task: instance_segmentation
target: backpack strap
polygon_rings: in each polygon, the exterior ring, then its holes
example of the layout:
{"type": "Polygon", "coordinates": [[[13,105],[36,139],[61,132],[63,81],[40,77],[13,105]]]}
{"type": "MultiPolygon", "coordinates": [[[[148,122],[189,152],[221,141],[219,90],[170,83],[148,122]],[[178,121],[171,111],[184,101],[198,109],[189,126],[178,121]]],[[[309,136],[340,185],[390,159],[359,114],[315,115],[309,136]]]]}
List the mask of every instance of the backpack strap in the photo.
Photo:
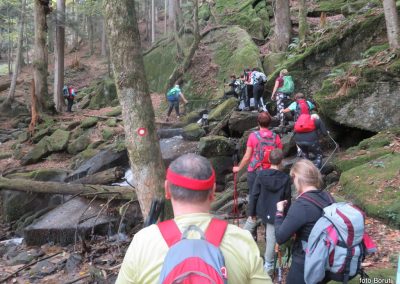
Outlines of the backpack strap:
{"type": "Polygon", "coordinates": [[[326,206],[328,206],[333,203],[335,203],[334,199],[332,197],[329,193],[325,192],[325,195],[328,196],[330,203],[330,204],[325,206],[319,202],[315,200],[309,196],[305,195],[307,194],[303,194],[298,198],[302,198],[307,200],[312,203],[318,207],[323,210],[326,206]]]}
{"type": "Polygon", "coordinates": [[[171,220],[167,220],[157,224],[158,227],[164,239],[168,246],[169,247],[173,246],[176,243],[181,239],[182,235],[182,234],[176,223],[172,218],[171,220]]]}
{"type": "Polygon", "coordinates": [[[205,233],[205,237],[207,241],[214,245],[214,246],[219,247],[225,233],[228,224],[226,221],[215,218],[212,218],[205,233]]]}

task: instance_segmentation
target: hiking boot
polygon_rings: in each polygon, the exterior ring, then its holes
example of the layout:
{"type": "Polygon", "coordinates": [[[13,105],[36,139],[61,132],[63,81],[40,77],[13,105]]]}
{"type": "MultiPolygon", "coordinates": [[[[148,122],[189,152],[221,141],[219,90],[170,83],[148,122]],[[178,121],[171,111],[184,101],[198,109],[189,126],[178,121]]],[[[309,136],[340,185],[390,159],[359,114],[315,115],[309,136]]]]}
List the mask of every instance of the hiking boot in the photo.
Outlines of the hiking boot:
{"type": "Polygon", "coordinates": [[[272,263],[268,262],[267,261],[264,265],[264,270],[269,276],[273,276],[274,270],[274,266],[272,261],[272,263]]]}

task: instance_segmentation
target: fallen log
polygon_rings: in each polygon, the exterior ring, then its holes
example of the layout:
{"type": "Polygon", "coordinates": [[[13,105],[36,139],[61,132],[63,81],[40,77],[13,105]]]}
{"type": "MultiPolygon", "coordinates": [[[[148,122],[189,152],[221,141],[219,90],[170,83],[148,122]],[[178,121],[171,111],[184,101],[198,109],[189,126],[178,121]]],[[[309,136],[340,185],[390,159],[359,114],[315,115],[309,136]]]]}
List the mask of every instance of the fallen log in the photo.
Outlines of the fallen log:
{"type": "Polygon", "coordinates": [[[136,194],[133,189],[129,187],[111,186],[87,184],[74,184],[70,183],[48,182],[44,182],[21,179],[11,179],[0,177],[0,190],[8,190],[41,193],[52,194],[75,195],[75,194],[90,198],[96,195],[100,198],[108,199],[110,194],[114,194],[116,199],[129,200],[136,199],[136,194]]]}
{"type": "Polygon", "coordinates": [[[116,167],[90,175],[83,177],[79,179],[70,181],[70,183],[75,184],[90,184],[101,185],[105,185],[120,181],[124,176],[124,171],[122,167],[116,167]]]}
{"type": "Polygon", "coordinates": [[[93,117],[104,120],[107,120],[111,118],[115,118],[117,121],[121,121],[124,120],[120,117],[103,116],[93,115],[83,114],[83,116],[88,117],[93,117]]]}

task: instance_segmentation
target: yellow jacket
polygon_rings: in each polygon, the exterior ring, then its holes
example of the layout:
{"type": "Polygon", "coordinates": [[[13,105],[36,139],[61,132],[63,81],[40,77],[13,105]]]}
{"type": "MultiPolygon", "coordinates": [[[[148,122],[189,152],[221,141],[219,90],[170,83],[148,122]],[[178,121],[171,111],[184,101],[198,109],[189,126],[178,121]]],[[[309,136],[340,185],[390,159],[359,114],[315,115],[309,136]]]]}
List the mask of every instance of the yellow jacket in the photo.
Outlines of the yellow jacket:
{"type": "MultiPolygon", "coordinates": [[[[134,237],[127,251],[117,278],[116,284],[128,284],[136,283],[147,284],[158,283],[159,277],[168,248],[157,226],[153,225],[139,231],[134,237]]],[[[272,284],[270,277],[263,271],[263,264],[259,250],[250,233],[234,225],[228,225],[220,247],[225,259],[225,264],[227,268],[228,279],[228,283],[233,284],[247,284],[268,283],[272,284]]],[[[201,230],[205,231],[212,217],[212,214],[202,213],[188,214],[179,216],[174,219],[181,231],[193,224],[197,225],[201,230]]]]}

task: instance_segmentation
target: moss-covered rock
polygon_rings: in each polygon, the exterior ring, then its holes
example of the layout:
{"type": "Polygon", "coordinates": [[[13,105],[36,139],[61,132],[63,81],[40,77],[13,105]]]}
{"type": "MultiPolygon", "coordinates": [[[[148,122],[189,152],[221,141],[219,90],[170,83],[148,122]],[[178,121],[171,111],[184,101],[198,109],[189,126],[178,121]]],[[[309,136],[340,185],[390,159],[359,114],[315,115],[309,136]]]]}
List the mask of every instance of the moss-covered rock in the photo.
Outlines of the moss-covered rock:
{"type": "Polygon", "coordinates": [[[368,216],[376,217],[388,220],[396,226],[400,226],[400,197],[398,183],[400,163],[400,153],[392,153],[381,157],[344,172],[341,176],[340,183],[343,187],[342,191],[346,197],[353,201],[365,210],[368,216]]]}
{"type": "Polygon", "coordinates": [[[91,142],[89,137],[87,133],[84,133],[76,139],[70,142],[68,145],[67,149],[68,153],[75,155],[76,154],[86,149],[90,143],[91,142]]]}
{"type": "MultiPolygon", "coordinates": [[[[259,6],[258,11],[258,15],[256,11],[252,5],[253,1],[224,0],[217,0],[215,4],[212,9],[214,10],[214,14],[219,18],[221,23],[231,25],[237,25],[246,30],[248,33],[257,38],[263,38],[265,33],[265,27],[263,21],[259,15],[261,10],[265,9],[267,6],[259,6]]],[[[269,12],[266,10],[267,14],[269,12]]]]}
{"type": "Polygon", "coordinates": [[[70,136],[71,133],[69,131],[65,131],[60,129],[57,129],[51,136],[47,138],[48,148],[49,152],[56,152],[64,150],[67,148],[68,143],[70,136]]]}
{"type": "Polygon", "coordinates": [[[232,140],[228,138],[221,136],[208,136],[200,138],[200,140],[198,146],[199,150],[199,154],[206,157],[225,156],[232,156],[234,152],[235,148],[235,146],[232,140]]]}
{"type": "Polygon", "coordinates": [[[82,163],[96,155],[99,151],[98,149],[93,149],[95,148],[88,147],[87,149],[81,152],[72,158],[71,169],[75,169],[79,167],[82,163]]]}
{"type": "Polygon", "coordinates": [[[206,135],[206,133],[205,131],[200,125],[196,123],[192,123],[183,128],[183,132],[182,135],[184,139],[191,141],[197,141],[202,137],[206,135]]]}
{"type": "Polygon", "coordinates": [[[211,122],[214,121],[221,120],[230,112],[236,107],[238,103],[237,99],[236,99],[232,97],[226,100],[211,111],[208,116],[208,120],[211,122]]]}
{"type": "Polygon", "coordinates": [[[388,147],[400,134],[400,128],[394,128],[394,129],[383,131],[371,137],[360,142],[357,146],[347,149],[345,153],[341,155],[336,159],[335,163],[339,170],[343,172],[355,167],[357,167],[372,160],[376,159],[393,151],[388,147]]]}
{"type": "Polygon", "coordinates": [[[89,89],[90,101],[88,108],[91,109],[97,109],[105,107],[113,106],[117,106],[119,104],[117,96],[117,92],[115,84],[113,78],[105,78],[101,80],[94,82],[95,87],[89,89]]]}
{"type": "Polygon", "coordinates": [[[114,108],[110,111],[106,113],[106,116],[113,117],[120,116],[122,113],[122,108],[119,106],[118,106],[114,108]]]}
{"type": "Polygon", "coordinates": [[[33,143],[37,143],[42,140],[42,138],[50,134],[51,134],[51,129],[49,128],[46,128],[42,129],[35,133],[32,139],[33,143]]]}
{"type": "Polygon", "coordinates": [[[281,62],[285,59],[286,55],[285,53],[271,53],[264,57],[263,66],[263,68],[267,75],[270,74],[272,74],[277,68],[281,62]]]}
{"type": "Polygon", "coordinates": [[[96,125],[99,119],[95,117],[87,117],[89,118],[85,118],[80,124],[81,128],[86,129],[92,127],[96,125]]]}
{"type": "Polygon", "coordinates": [[[12,155],[12,152],[1,152],[0,155],[0,160],[7,159],[11,157],[12,157],[13,153],[12,155]]]}
{"type": "Polygon", "coordinates": [[[167,42],[159,44],[159,46],[144,56],[144,62],[146,74],[146,77],[149,83],[150,90],[153,92],[161,92],[165,91],[165,87],[169,77],[172,73],[176,65],[176,59],[177,51],[175,42],[167,42]]]}
{"type": "Polygon", "coordinates": [[[37,162],[43,158],[51,154],[51,153],[48,148],[47,138],[43,138],[39,143],[21,159],[21,165],[25,165],[32,164],[37,162]]]}
{"type": "Polygon", "coordinates": [[[115,118],[112,118],[108,119],[105,123],[106,125],[110,127],[114,127],[117,126],[117,119],[115,118]]]}
{"type": "Polygon", "coordinates": [[[49,168],[51,169],[40,169],[29,172],[17,173],[10,174],[5,177],[9,178],[14,179],[14,178],[27,179],[38,181],[51,181],[62,182],[66,177],[68,173],[66,170],[60,169],[53,169],[49,168]]]}
{"type": "Polygon", "coordinates": [[[101,132],[103,140],[108,141],[112,138],[114,134],[113,130],[108,128],[104,128],[101,132]]]}

